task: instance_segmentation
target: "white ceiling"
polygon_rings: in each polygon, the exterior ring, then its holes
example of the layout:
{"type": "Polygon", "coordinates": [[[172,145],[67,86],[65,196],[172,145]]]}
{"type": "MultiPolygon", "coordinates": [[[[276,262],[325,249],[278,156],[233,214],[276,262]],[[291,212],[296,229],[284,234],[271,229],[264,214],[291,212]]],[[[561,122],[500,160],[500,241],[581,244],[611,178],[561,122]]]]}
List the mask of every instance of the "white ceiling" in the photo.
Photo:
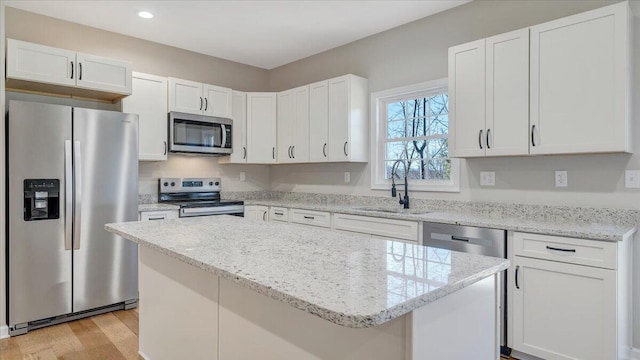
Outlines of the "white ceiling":
{"type": "Polygon", "coordinates": [[[267,69],[271,69],[433,14],[465,3],[471,0],[375,1],[213,1],[141,1],[31,0],[6,0],[7,5],[24,10],[197,52],[267,69]],[[136,13],[142,10],[151,11],[156,16],[149,20],[139,18],[136,13]]]}

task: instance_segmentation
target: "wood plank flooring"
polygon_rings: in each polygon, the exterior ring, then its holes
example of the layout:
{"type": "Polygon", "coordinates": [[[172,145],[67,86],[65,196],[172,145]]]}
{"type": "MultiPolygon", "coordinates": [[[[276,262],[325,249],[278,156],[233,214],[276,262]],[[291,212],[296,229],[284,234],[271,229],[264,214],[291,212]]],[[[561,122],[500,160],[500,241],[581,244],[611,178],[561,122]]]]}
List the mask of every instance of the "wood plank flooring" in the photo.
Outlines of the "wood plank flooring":
{"type": "MultiPolygon", "coordinates": [[[[40,359],[45,360],[54,359],[77,360],[144,360],[138,354],[138,308],[133,310],[112,312],[88,318],[35,330],[21,336],[0,340],[0,360],[40,359]]],[[[503,356],[500,360],[510,360],[503,356]]]]}
{"type": "Polygon", "coordinates": [[[48,327],[29,332],[25,335],[0,340],[0,360],[36,359],[103,360],[123,360],[142,359],[138,354],[138,309],[113,312],[71,322],[48,327]]]}

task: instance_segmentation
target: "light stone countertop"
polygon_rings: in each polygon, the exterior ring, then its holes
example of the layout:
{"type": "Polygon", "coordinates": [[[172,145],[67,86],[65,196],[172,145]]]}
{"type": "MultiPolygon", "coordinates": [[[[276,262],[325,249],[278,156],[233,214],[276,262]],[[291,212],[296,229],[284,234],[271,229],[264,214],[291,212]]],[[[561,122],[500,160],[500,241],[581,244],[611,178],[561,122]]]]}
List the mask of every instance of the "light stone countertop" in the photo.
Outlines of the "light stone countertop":
{"type": "Polygon", "coordinates": [[[159,251],[171,257],[200,268],[264,295],[339,325],[354,328],[363,328],[376,326],[396,318],[505,269],[509,266],[509,260],[469,254],[393,241],[381,240],[311,228],[290,225],[249,220],[231,216],[214,216],[171,220],[109,224],[105,226],[107,230],[146,247],[159,251]]]}
{"type": "MultiPolygon", "coordinates": [[[[427,209],[402,209],[400,205],[394,208],[386,206],[371,206],[319,204],[305,201],[277,200],[245,200],[245,205],[255,205],[272,206],[310,210],[385,218],[430,222],[480,227],[501,229],[514,231],[606,241],[621,241],[636,232],[636,226],[591,222],[569,221],[567,219],[547,220],[528,219],[525,213],[520,216],[516,213],[509,217],[450,211],[431,211],[427,209]],[[375,211],[372,209],[387,210],[393,210],[398,212],[375,211]]],[[[607,212],[606,208],[601,210],[607,212]]]]}
{"type": "Polygon", "coordinates": [[[181,208],[177,205],[175,205],[163,203],[151,203],[147,204],[139,204],[138,207],[139,207],[138,212],[162,211],[178,210],[181,208]]]}

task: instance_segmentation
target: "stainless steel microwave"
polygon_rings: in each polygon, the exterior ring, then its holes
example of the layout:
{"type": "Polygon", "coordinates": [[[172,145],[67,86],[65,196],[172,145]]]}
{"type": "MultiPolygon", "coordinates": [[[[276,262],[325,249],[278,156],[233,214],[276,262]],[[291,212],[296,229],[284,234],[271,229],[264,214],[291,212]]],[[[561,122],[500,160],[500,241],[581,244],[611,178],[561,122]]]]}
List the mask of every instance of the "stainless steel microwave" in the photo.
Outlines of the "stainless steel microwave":
{"type": "Polygon", "coordinates": [[[215,155],[221,156],[232,154],[232,120],[230,119],[176,112],[169,112],[168,121],[169,143],[169,152],[176,153],[185,153],[215,155]]]}

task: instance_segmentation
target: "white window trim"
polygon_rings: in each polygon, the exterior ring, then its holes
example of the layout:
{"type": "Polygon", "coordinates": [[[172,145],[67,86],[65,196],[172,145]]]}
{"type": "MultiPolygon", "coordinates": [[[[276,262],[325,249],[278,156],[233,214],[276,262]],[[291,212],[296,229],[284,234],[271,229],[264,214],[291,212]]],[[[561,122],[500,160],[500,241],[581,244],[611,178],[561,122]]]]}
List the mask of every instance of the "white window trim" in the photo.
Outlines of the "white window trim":
{"type": "MultiPolygon", "coordinates": [[[[384,145],[386,138],[386,128],[382,129],[381,119],[379,115],[386,112],[382,107],[385,99],[396,97],[432,89],[447,87],[448,83],[447,77],[442,79],[434,80],[387,90],[371,93],[370,105],[371,123],[370,139],[371,155],[371,189],[376,190],[391,190],[391,180],[384,179],[383,170],[384,145]]],[[[460,159],[451,158],[451,180],[442,181],[434,180],[429,181],[411,180],[409,182],[410,191],[456,192],[460,192],[460,159]]],[[[396,180],[396,184],[402,184],[404,180],[396,180]]],[[[399,190],[403,191],[403,186],[400,186],[399,190]]]]}

